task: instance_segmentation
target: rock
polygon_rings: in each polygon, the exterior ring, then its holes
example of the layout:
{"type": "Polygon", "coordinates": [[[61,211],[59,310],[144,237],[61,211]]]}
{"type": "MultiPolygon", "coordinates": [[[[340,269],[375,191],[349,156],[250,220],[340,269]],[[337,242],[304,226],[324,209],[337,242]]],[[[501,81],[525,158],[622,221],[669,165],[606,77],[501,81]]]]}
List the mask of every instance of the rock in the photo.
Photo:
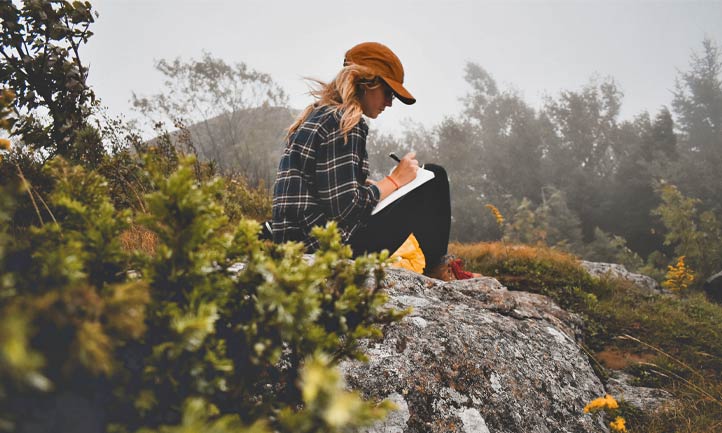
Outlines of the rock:
{"type": "Polygon", "coordinates": [[[672,395],[666,391],[661,389],[635,386],[632,383],[634,379],[631,375],[615,370],[607,382],[607,391],[616,398],[624,401],[646,413],[651,413],[668,406],[673,400],[672,395]]]}
{"type": "Polygon", "coordinates": [[[386,420],[377,424],[367,431],[367,433],[403,433],[405,427],[410,417],[410,414],[408,406],[403,396],[397,393],[393,393],[386,398],[396,405],[396,410],[390,413],[386,420]]]}
{"type": "Polygon", "coordinates": [[[661,293],[660,287],[656,280],[648,276],[631,272],[626,269],[623,265],[611,263],[592,262],[581,260],[580,265],[591,275],[597,277],[613,277],[629,281],[641,288],[649,290],[650,292],[661,293]]]}
{"type": "Polygon", "coordinates": [[[448,283],[432,279],[401,269],[388,269],[385,282],[389,284],[390,305],[399,308],[413,307],[413,312],[401,321],[385,327],[383,341],[367,343],[368,363],[346,361],[340,365],[349,385],[371,398],[390,398],[400,410],[385,421],[368,429],[368,433],[471,432],[590,432],[609,431],[599,418],[582,413],[584,406],[593,399],[604,395],[605,389],[576,341],[581,323],[578,317],[563,310],[547,297],[531,293],[509,291],[494,279],[485,277],[448,283]]]}
{"type": "Polygon", "coordinates": [[[722,304],[722,272],[713,275],[704,282],[703,289],[707,295],[710,300],[717,303],[722,304]]]}

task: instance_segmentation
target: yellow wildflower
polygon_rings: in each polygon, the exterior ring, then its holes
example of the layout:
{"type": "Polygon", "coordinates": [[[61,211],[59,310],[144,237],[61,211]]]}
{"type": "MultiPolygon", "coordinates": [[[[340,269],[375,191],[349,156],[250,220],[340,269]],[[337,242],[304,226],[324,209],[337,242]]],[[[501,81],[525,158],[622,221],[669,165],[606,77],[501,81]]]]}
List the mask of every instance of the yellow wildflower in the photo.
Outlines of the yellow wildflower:
{"type": "Polygon", "coordinates": [[[11,144],[10,140],[4,138],[0,138],[0,150],[9,150],[11,146],[11,144]]]}
{"type": "Polygon", "coordinates": [[[689,286],[694,280],[695,275],[693,271],[687,267],[684,261],[686,256],[679,256],[676,266],[669,265],[665,280],[662,284],[662,286],[670,290],[675,291],[683,290],[689,287],[689,286]]]}
{"type": "Polygon", "coordinates": [[[584,407],[584,413],[595,412],[602,409],[617,409],[618,405],[617,401],[611,396],[607,394],[603,397],[598,398],[593,400],[584,407]]]}
{"type": "Polygon", "coordinates": [[[627,431],[625,424],[625,419],[619,416],[617,416],[615,420],[610,423],[610,427],[611,427],[613,431],[618,432],[626,433],[627,431]]]}
{"type": "Polygon", "coordinates": [[[605,397],[608,409],[618,409],[618,402],[610,395],[606,395],[605,397]]]}
{"type": "Polygon", "coordinates": [[[504,219],[502,214],[501,213],[498,209],[498,208],[491,204],[484,205],[491,211],[494,216],[496,220],[498,225],[500,226],[504,223],[504,219]]]}

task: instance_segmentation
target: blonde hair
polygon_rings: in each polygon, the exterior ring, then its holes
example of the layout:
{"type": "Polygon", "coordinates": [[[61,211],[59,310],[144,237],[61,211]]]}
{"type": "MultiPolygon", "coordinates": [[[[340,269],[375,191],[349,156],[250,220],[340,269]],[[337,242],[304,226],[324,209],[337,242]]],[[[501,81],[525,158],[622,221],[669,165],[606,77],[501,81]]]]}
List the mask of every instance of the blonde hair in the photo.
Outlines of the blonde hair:
{"type": "Polygon", "coordinates": [[[381,79],[372,73],[370,69],[361,65],[349,64],[342,69],[329,84],[316,79],[306,78],[319,86],[308,93],[317,100],[313,103],[308,105],[288,129],[286,140],[303,124],[314,109],[323,106],[331,106],[334,112],[343,111],[340,123],[341,131],[344,136],[344,143],[346,142],[348,132],[359,123],[363,113],[360,101],[362,86],[366,89],[372,89],[381,85],[381,79]]]}

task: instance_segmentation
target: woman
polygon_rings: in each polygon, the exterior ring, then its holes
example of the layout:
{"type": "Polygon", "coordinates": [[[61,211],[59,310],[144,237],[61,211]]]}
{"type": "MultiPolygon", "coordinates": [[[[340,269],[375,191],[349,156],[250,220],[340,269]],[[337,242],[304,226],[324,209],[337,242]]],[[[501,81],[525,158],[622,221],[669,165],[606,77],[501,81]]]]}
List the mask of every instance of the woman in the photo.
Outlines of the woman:
{"type": "Polygon", "coordinates": [[[307,107],[289,128],[286,147],[280,163],[274,188],[272,229],[274,242],[303,241],[310,252],[318,247],[317,240],[310,236],[311,227],[337,221],[343,242],[351,245],[355,255],[384,250],[395,251],[412,232],[417,239],[427,261],[425,274],[445,280],[475,276],[460,269],[460,263],[446,255],[450,226],[450,203],[448,177],[442,167],[428,164],[424,167],[434,172],[435,178],[412,191],[376,215],[370,215],[377,203],[402,186],[414,180],[419,164],[413,152],[405,155],[389,176],[376,181],[370,180],[366,147],[368,127],[361,115],[376,119],[395,98],[408,105],[415,103],[415,98],[403,87],[404,71],[399,58],[387,47],[379,43],[367,42],[355,46],[346,53],[342,69],[333,81],[327,84],[318,81],[320,88],[311,92],[317,101],[307,107]]]}

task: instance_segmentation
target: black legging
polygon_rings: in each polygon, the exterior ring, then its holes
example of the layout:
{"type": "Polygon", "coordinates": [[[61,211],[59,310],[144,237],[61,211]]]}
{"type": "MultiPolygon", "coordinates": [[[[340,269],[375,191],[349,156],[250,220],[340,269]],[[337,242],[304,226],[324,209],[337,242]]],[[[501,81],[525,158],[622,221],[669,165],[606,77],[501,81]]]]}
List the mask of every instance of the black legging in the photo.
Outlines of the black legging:
{"type": "Polygon", "coordinates": [[[449,184],[446,171],[440,166],[426,163],[425,168],[433,172],[435,177],[398,200],[377,214],[370,217],[366,225],[358,229],[349,241],[355,256],[387,249],[392,252],[399,248],[412,232],[416,238],[425,256],[427,270],[439,264],[442,258],[447,252],[450,230],[451,217],[449,184]]]}

